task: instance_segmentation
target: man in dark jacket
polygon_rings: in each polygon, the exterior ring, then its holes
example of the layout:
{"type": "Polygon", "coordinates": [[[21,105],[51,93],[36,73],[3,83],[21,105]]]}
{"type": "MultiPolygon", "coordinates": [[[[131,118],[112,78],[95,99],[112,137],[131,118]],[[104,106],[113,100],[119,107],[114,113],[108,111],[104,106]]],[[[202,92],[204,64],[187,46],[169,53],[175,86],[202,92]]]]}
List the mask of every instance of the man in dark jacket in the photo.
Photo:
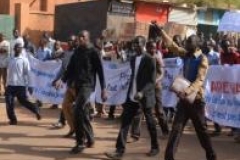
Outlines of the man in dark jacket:
{"type": "Polygon", "coordinates": [[[105,82],[104,78],[103,69],[100,58],[97,51],[90,43],[90,36],[88,31],[81,31],[79,35],[79,47],[75,51],[71,58],[67,68],[62,79],[63,82],[67,82],[71,84],[75,90],[77,97],[75,102],[74,115],[74,125],[76,136],[76,146],[72,148],[71,153],[75,154],[79,153],[83,151],[85,147],[89,148],[93,147],[94,143],[94,138],[93,131],[92,127],[90,123],[89,110],[88,103],[90,98],[90,94],[94,91],[95,87],[96,75],[98,75],[102,91],[102,100],[105,101],[106,99],[105,82]],[[86,145],[85,142],[85,137],[86,139],[86,145]]]}
{"type": "Polygon", "coordinates": [[[138,112],[140,108],[143,110],[146,120],[151,139],[151,151],[146,155],[151,156],[156,156],[159,152],[159,148],[157,138],[157,134],[156,125],[152,111],[155,104],[155,91],[156,69],[156,64],[153,58],[150,57],[144,50],[146,39],[141,36],[137,36],[134,41],[134,45],[137,55],[133,57],[130,62],[131,67],[132,71],[131,80],[126,103],[123,106],[124,108],[122,116],[122,121],[121,126],[117,140],[116,149],[115,153],[106,153],[106,157],[113,159],[121,159],[125,151],[125,148],[128,131],[134,117],[138,112]]]}

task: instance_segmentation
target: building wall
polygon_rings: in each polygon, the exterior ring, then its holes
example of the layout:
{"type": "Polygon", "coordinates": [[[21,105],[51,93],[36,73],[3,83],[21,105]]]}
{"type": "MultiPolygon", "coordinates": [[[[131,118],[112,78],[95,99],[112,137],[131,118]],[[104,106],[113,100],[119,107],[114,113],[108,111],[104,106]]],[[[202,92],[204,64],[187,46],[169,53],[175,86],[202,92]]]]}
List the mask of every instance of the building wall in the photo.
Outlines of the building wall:
{"type": "Polygon", "coordinates": [[[165,24],[167,22],[168,18],[169,7],[168,5],[164,5],[153,3],[142,2],[138,2],[136,5],[136,14],[135,12],[136,21],[142,23],[149,23],[153,20],[155,20],[159,23],[161,24],[165,24]]]}
{"type": "Polygon", "coordinates": [[[0,14],[8,14],[10,9],[10,3],[9,5],[10,1],[11,0],[0,0],[0,14]]]}
{"type": "Polygon", "coordinates": [[[53,14],[55,9],[55,5],[65,4],[70,3],[79,2],[79,0],[0,0],[0,5],[1,7],[1,2],[5,5],[3,6],[8,5],[3,1],[9,1],[10,5],[9,6],[10,9],[8,13],[12,15],[16,14],[15,13],[15,4],[20,3],[25,3],[29,4],[30,11],[39,11],[41,10],[41,6],[45,4],[43,3],[47,3],[44,5],[48,6],[45,8],[47,8],[47,12],[53,14]]]}
{"type": "Polygon", "coordinates": [[[167,23],[168,20],[169,6],[167,5],[158,4],[154,3],[143,2],[139,2],[136,4],[135,13],[136,11],[135,16],[136,25],[135,34],[137,35],[141,35],[147,37],[148,37],[149,29],[149,24],[150,24],[152,20],[154,20],[163,25],[167,23]]]}
{"type": "Polygon", "coordinates": [[[218,26],[225,12],[225,10],[212,9],[209,9],[205,10],[198,10],[197,15],[198,24],[207,25],[211,25],[218,26]]]}
{"type": "Polygon", "coordinates": [[[54,27],[54,18],[53,14],[36,13],[33,12],[29,14],[28,27],[27,25],[23,31],[23,33],[27,33],[31,36],[34,43],[37,44],[39,43],[39,38],[43,33],[45,31],[50,32],[48,33],[52,34],[54,27]]]}
{"type": "Polygon", "coordinates": [[[197,14],[196,10],[195,10],[191,8],[187,8],[173,7],[170,12],[169,14],[169,18],[168,20],[169,22],[173,22],[179,24],[195,26],[197,25],[197,14]]]}
{"type": "Polygon", "coordinates": [[[54,30],[55,37],[60,40],[65,41],[66,41],[69,35],[73,34],[77,34],[82,30],[86,30],[86,29],[91,32],[91,40],[94,40],[99,37],[104,29],[106,29],[107,21],[107,11],[109,7],[109,5],[108,0],[99,0],[97,1],[91,2],[87,2],[74,4],[60,5],[56,7],[55,19],[54,30]]]}
{"type": "Polygon", "coordinates": [[[69,3],[79,2],[79,0],[0,0],[0,14],[5,14],[10,15],[15,17],[15,26],[19,29],[22,34],[24,34],[28,33],[31,37],[34,43],[38,43],[40,37],[44,31],[48,31],[50,34],[53,33],[54,25],[54,18],[55,6],[58,5],[69,3]]]}
{"type": "Polygon", "coordinates": [[[114,14],[108,14],[107,17],[107,28],[111,34],[109,36],[109,41],[123,40],[126,41],[132,40],[135,34],[135,20],[134,16],[125,16],[114,14]]]}

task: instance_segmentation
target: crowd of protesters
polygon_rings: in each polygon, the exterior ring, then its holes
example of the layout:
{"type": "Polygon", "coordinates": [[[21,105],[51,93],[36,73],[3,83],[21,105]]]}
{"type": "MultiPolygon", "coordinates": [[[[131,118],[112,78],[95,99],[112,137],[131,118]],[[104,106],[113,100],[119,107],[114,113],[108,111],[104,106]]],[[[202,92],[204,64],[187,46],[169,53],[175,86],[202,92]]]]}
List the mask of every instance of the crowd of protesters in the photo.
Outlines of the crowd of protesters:
{"type": "MultiPolygon", "coordinates": [[[[33,44],[28,34],[26,34],[22,37],[17,29],[14,29],[13,34],[14,39],[10,42],[4,39],[4,35],[0,33],[0,78],[1,82],[0,89],[1,95],[5,94],[7,115],[8,115],[10,125],[17,125],[17,117],[14,111],[14,97],[17,97],[21,104],[35,114],[38,121],[42,118],[39,107],[43,104],[38,99],[35,104],[28,100],[26,87],[31,94],[32,90],[27,84],[27,77],[30,70],[27,54],[31,54],[36,58],[42,61],[55,60],[62,61],[62,68],[52,84],[57,89],[65,83],[67,84],[67,88],[58,121],[54,126],[60,128],[66,126],[66,121],[69,127],[69,131],[64,137],[72,137],[75,133],[76,141],[76,145],[72,148],[71,153],[75,154],[83,151],[84,149],[93,147],[95,143],[93,130],[90,122],[93,114],[97,117],[101,117],[106,115],[106,107],[109,107],[108,120],[114,120],[116,117],[116,108],[122,108],[121,121],[121,126],[118,137],[116,147],[116,151],[112,153],[106,153],[106,156],[113,159],[121,159],[124,153],[127,140],[128,131],[131,125],[131,132],[128,140],[134,142],[139,140],[140,136],[140,126],[144,114],[150,135],[151,139],[151,149],[147,156],[156,156],[159,152],[155,116],[158,123],[161,128],[163,137],[169,137],[169,141],[166,149],[165,160],[174,160],[174,152],[183,129],[188,119],[191,119],[197,133],[202,146],[206,151],[207,160],[217,160],[216,155],[212,147],[209,136],[220,136],[222,128],[219,124],[214,123],[214,132],[207,132],[206,120],[204,117],[204,107],[203,80],[205,79],[208,65],[231,65],[240,64],[240,40],[233,36],[218,34],[214,37],[211,35],[204,37],[203,33],[199,32],[195,35],[182,39],[181,35],[176,35],[171,39],[161,27],[153,23],[150,29],[148,42],[143,36],[136,37],[131,41],[109,41],[102,35],[92,44],[90,41],[90,33],[87,31],[82,31],[77,35],[70,35],[67,43],[68,47],[64,50],[61,42],[52,38],[46,33],[43,34],[38,45],[33,44]],[[100,83],[102,91],[101,96],[103,103],[107,98],[105,82],[101,60],[122,63],[129,61],[132,71],[131,80],[126,102],[121,106],[112,105],[108,106],[99,103],[91,104],[88,101],[91,93],[94,89],[96,73],[99,77],[100,83]],[[178,94],[180,99],[178,105],[171,108],[165,108],[161,103],[161,81],[164,75],[164,63],[163,59],[178,57],[183,58],[184,66],[191,68],[184,71],[184,75],[193,85],[184,92],[178,94]],[[194,104],[188,104],[184,101],[184,97],[191,93],[195,88],[200,88],[194,104]],[[171,131],[168,124],[173,121],[173,126],[171,131]],[[194,105],[194,107],[185,108],[181,106],[190,106],[194,105]]],[[[240,142],[240,130],[232,127],[229,136],[235,136],[235,141],[240,142]]],[[[53,104],[51,108],[58,108],[58,104],[53,104]]]]}

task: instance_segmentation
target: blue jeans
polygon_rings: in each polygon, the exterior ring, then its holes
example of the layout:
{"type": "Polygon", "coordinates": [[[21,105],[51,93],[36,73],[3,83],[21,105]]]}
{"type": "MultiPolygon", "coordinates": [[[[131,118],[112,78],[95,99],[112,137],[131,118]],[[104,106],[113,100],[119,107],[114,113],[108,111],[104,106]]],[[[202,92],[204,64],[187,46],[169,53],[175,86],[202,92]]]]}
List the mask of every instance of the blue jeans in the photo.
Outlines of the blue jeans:
{"type": "Polygon", "coordinates": [[[21,105],[22,105],[26,108],[30,110],[32,113],[37,114],[39,113],[39,110],[37,106],[29,101],[27,97],[26,87],[22,86],[7,86],[5,94],[6,106],[7,115],[9,120],[13,122],[17,122],[17,118],[14,109],[14,98],[17,97],[17,98],[21,105]]]}

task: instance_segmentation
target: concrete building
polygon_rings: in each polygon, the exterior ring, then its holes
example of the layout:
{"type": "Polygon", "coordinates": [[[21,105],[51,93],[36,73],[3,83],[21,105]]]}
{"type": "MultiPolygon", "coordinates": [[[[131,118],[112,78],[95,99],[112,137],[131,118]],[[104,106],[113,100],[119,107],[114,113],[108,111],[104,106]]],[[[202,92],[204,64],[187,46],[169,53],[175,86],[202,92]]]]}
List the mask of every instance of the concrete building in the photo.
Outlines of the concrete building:
{"type": "Polygon", "coordinates": [[[72,3],[82,1],[80,0],[0,0],[0,14],[9,15],[13,16],[15,20],[15,26],[20,30],[22,34],[28,33],[31,37],[34,42],[38,44],[39,37],[44,32],[42,31],[47,31],[51,33],[53,32],[54,26],[54,18],[55,6],[61,4],[72,3]]]}

